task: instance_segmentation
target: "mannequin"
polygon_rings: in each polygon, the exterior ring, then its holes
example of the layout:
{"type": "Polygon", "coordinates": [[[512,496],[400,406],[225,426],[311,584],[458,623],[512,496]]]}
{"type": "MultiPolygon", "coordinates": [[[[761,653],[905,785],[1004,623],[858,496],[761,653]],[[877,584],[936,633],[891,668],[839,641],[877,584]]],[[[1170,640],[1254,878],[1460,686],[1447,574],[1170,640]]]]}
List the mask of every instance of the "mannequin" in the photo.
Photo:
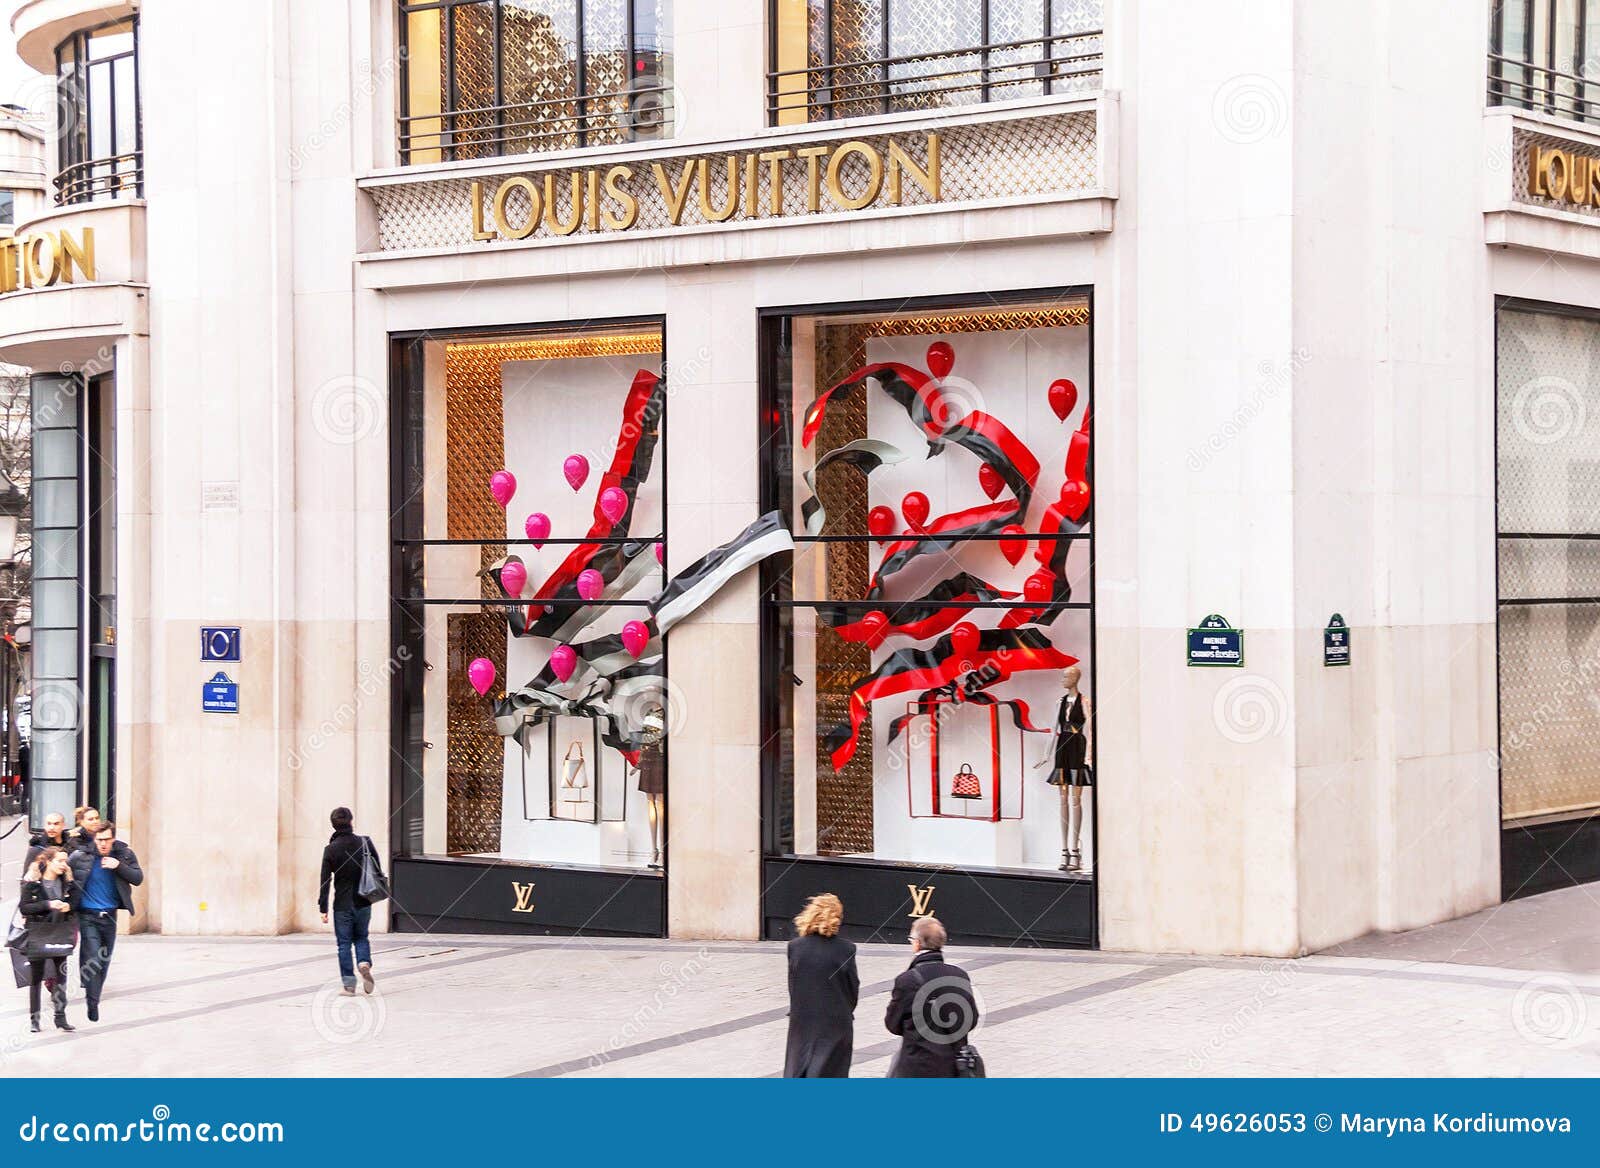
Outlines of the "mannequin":
{"type": "Polygon", "coordinates": [[[1049,764],[1052,769],[1048,782],[1059,788],[1063,845],[1062,871],[1081,871],[1082,867],[1080,842],[1083,817],[1083,792],[1094,785],[1093,772],[1088,760],[1092,757],[1092,712],[1090,700],[1080,692],[1081,669],[1074,665],[1062,670],[1063,696],[1059,705],[1050,752],[1039,765],[1049,764]]]}
{"type": "Polygon", "coordinates": [[[653,869],[661,869],[661,844],[664,827],[665,768],[661,743],[657,741],[641,746],[637,768],[638,790],[646,796],[652,853],[652,857],[648,866],[653,869]]]}

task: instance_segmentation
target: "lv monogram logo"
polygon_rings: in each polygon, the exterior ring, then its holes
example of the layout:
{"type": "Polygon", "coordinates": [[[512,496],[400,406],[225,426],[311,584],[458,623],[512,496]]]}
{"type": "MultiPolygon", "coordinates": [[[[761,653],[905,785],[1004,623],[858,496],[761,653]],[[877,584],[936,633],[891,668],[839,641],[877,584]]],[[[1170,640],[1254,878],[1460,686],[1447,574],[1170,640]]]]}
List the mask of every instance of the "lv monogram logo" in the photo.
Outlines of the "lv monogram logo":
{"type": "Polygon", "coordinates": [[[909,883],[907,887],[912,899],[912,911],[907,914],[911,918],[931,916],[931,902],[935,887],[931,885],[921,887],[909,883]]]}
{"type": "Polygon", "coordinates": [[[521,913],[533,913],[535,906],[532,901],[532,894],[535,886],[533,882],[523,883],[512,881],[515,898],[515,903],[513,911],[521,913]]]}

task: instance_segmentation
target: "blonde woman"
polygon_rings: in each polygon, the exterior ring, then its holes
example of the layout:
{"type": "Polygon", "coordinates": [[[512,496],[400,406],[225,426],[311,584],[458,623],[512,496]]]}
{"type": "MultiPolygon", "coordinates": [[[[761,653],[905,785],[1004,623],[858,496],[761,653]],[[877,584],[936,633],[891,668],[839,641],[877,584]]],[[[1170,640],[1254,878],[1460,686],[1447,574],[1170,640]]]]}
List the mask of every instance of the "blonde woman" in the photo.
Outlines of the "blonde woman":
{"type": "Polygon", "coordinates": [[[843,914],[842,902],[835,894],[825,893],[811,898],[794,922],[797,936],[788,943],[788,979],[790,1006],[784,1077],[849,1077],[853,1047],[853,1015],[860,996],[855,944],[838,936],[843,914]]]}

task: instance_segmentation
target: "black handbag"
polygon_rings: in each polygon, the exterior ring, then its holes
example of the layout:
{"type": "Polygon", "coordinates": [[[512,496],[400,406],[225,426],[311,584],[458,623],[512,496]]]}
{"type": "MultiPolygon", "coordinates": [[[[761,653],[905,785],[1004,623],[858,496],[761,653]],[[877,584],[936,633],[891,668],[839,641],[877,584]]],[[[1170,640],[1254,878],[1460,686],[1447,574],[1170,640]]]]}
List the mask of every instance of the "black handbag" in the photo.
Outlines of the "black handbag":
{"type": "Polygon", "coordinates": [[[986,1068],[981,1055],[975,1046],[968,1042],[963,1042],[956,1052],[955,1067],[957,1078],[986,1078],[986,1068]]]}
{"type": "Polygon", "coordinates": [[[6,950],[9,956],[17,989],[27,988],[31,982],[28,960],[20,948],[13,946],[8,946],[6,950]]]}
{"type": "Polygon", "coordinates": [[[24,947],[27,934],[26,924],[20,921],[20,911],[16,911],[8,927],[4,944],[6,948],[20,950],[24,947]]]}
{"type": "Polygon", "coordinates": [[[362,865],[356,893],[361,898],[371,904],[388,899],[390,895],[387,879],[379,866],[374,848],[370,837],[363,837],[362,865]]]}

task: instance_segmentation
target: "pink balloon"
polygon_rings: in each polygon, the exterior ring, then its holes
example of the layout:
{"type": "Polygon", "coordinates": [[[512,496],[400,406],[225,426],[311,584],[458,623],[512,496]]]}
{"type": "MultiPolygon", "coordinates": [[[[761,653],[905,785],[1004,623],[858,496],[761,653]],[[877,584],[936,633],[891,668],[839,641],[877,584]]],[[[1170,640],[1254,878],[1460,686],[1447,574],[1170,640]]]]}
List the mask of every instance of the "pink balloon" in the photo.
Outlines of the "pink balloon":
{"type": "Polygon", "coordinates": [[[536,549],[543,546],[542,541],[550,535],[552,529],[549,517],[543,513],[531,513],[525,521],[525,531],[527,538],[533,541],[536,549]]]}
{"type": "Polygon", "coordinates": [[[621,640],[626,651],[635,659],[639,658],[649,641],[649,633],[648,628],[643,622],[636,620],[630,620],[624,624],[620,632],[621,640]]]}
{"type": "Polygon", "coordinates": [[[488,659],[479,657],[473,660],[468,667],[468,679],[475,691],[481,696],[485,696],[494,683],[496,675],[496,669],[494,663],[488,659]]]}
{"type": "Polygon", "coordinates": [[[508,597],[520,598],[527,581],[527,572],[524,564],[519,561],[510,560],[500,570],[500,582],[508,597]]]}
{"type": "Polygon", "coordinates": [[[577,575],[576,588],[580,597],[588,602],[599,599],[604,592],[605,582],[601,573],[594,569],[586,569],[577,575]]]}
{"type": "Polygon", "coordinates": [[[573,454],[566,458],[563,465],[563,473],[571,488],[576,492],[586,481],[590,470],[588,461],[583,455],[573,454]]]}
{"type": "Polygon", "coordinates": [[[576,668],[578,660],[576,653],[569,645],[563,644],[557,646],[550,656],[549,664],[558,681],[565,682],[571,678],[576,668]]]}
{"type": "Polygon", "coordinates": [[[655,544],[655,555],[659,565],[664,566],[664,544],[659,542],[655,544]]]}
{"type": "Polygon", "coordinates": [[[599,501],[600,510],[607,519],[614,523],[622,517],[627,510],[629,502],[626,492],[616,487],[608,487],[601,493],[599,501]]]}
{"type": "Polygon", "coordinates": [[[491,493],[499,506],[505,508],[513,497],[517,486],[515,476],[507,470],[500,470],[493,473],[490,478],[490,487],[491,493]]]}

